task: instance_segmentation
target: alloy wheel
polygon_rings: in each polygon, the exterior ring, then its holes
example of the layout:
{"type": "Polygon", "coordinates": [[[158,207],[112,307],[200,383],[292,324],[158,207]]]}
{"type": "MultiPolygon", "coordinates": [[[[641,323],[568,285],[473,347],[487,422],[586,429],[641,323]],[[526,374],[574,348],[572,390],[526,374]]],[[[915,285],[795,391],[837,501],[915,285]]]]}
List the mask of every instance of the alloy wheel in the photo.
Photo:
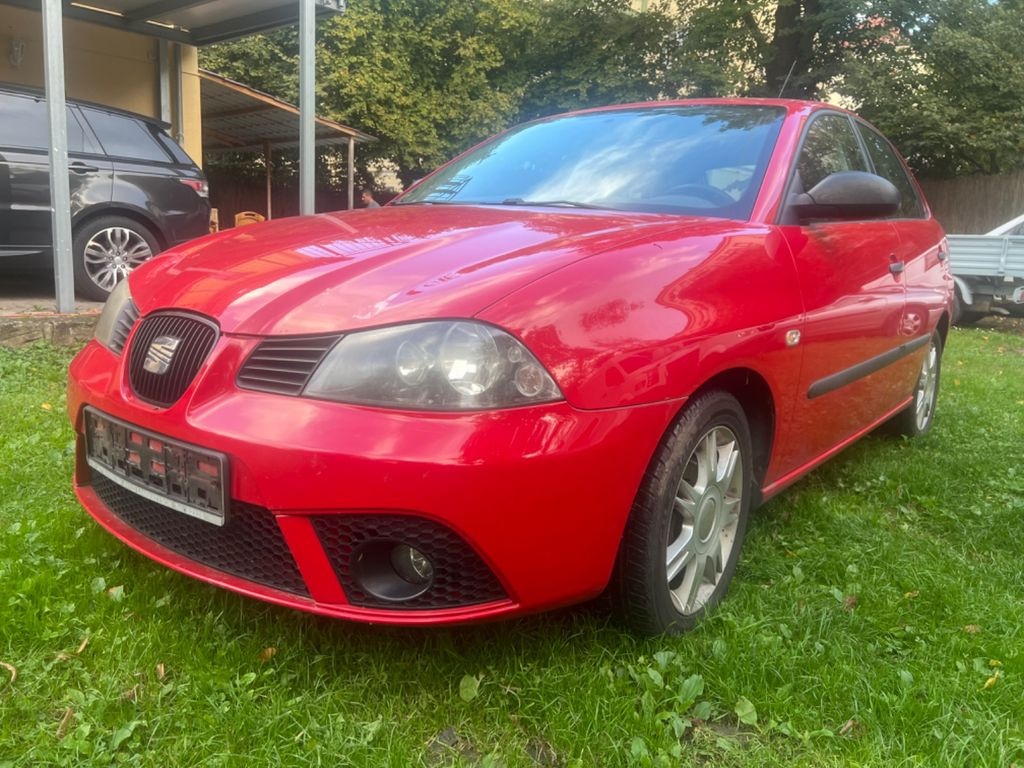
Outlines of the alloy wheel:
{"type": "Polygon", "coordinates": [[[939,352],[936,344],[933,340],[923,361],[916,389],[914,404],[916,424],[918,430],[923,431],[927,426],[932,416],[935,404],[938,378],[939,352]]]}
{"type": "Polygon", "coordinates": [[[713,595],[718,585],[735,543],[744,491],[744,471],[739,442],[732,430],[724,426],[715,426],[700,438],[687,461],[673,501],[666,557],[666,577],[673,606],[682,614],[689,615],[699,611],[713,595]]]}
{"type": "Polygon", "coordinates": [[[109,292],[133,269],[152,257],[153,252],[149,244],[140,234],[126,227],[115,226],[99,230],[86,243],[84,251],[84,268],[90,280],[105,291],[109,292]]]}

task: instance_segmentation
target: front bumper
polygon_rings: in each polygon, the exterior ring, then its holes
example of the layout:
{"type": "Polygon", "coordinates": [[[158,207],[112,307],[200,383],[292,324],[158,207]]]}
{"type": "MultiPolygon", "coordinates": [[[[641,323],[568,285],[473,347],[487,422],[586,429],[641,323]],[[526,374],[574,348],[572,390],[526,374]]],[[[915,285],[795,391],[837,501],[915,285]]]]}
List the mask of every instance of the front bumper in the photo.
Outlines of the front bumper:
{"type": "MultiPolygon", "coordinates": [[[[75,358],[70,370],[68,408],[80,440],[75,489],[83,505],[107,530],[143,554],[183,573],[253,597],[322,614],[365,621],[404,624],[452,623],[534,611],[587,599],[601,592],[609,579],[624,524],[644,472],[658,442],[680,405],[679,401],[622,409],[582,412],[563,402],[524,408],[459,414],[411,412],[353,406],[240,390],[233,377],[258,340],[223,335],[184,395],[169,408],[158,408],[135,397],[127,383],[124,359],[93,341],[75,358]],[[239,525],[263,527],[293,561],[297,582],[263,577],[260,563],[273,555],[274,544],[255,543],[235,559],[253,566],[239,569],[176,544],[182,526],[208,524],[171,519],[160,522],[172,532],[159,534],[123,511],[83,459],[82,409],[86,405],[155,433],[228,455],[232,504],[260,515],[259,522],[247,522],[246,513],[234,516],[239,525]],[[499,592],[479,591],[464,605],[368,605],[358,599],[340,561],[352,554],[353,525],[375,523],[420,526],[420,530],[446,530],[464,544],[484,569],[478,580],[494,579],[499,592]]],[[[192,538],[206,541],[208,527],[192,538]]]]}

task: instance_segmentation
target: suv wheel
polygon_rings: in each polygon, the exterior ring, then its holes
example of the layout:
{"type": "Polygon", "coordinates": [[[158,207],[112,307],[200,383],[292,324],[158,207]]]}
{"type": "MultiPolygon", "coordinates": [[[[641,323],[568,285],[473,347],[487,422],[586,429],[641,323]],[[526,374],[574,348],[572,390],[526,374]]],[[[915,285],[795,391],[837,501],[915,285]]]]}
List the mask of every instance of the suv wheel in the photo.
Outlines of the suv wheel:
{"type": "Polygon", "coordinates": [[[104,301],[116,285],[132,270],[156,254],[160,249],[157,239],[148,228],[131,219],[115,216],[105,216],[90,221],[81,226],[75,234],[73,244],[75,283],[77,292],[85,298],[104,301]]]}

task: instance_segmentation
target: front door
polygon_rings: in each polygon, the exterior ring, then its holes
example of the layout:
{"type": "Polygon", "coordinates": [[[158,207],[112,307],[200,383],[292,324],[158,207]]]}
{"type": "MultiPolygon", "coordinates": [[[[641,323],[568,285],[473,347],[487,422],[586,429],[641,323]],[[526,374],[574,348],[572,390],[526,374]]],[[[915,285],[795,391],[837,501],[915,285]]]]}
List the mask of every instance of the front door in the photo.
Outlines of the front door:
{"type": "MultiPolygon", "coordinates": [[[[799,386],[794,407],[793,439],[787,441],[789,454],[781,464],[795,470],[813,462],[895,408],[905,394],[901,371],[892,363],[903,340],[901,329],[905,300],[905,288],[898,260],[899,240],[895,226],[889,220],[795,222],[781,226],[796,263],[805,314],[800,341],[803,352],[799,386]]],[[[870,168],[850,118],[846,114],[824,113],[817,115],[808,127],[798,156],[793,193],[809,190],[831,173],[853,170],[866,171],[870,168]]]]}
{"type": "MultiPolygon", "coordinates": [[[[49,132],[46,104],[41,98],[26,94],[0,93],[0,106],[5,117],[0,123],[0,253],[9,256],[34,256],[37,261],[51,253],[52,237],[49,160],[47,147],[49,132]]],[[[72,216],[85,207],[110,200],[113,180],[111,163],[101,152],[93,136],[83,128],[75,108],[69,107],[66,113],[68,133],[69,165],[69,182],[72,216]]]]}

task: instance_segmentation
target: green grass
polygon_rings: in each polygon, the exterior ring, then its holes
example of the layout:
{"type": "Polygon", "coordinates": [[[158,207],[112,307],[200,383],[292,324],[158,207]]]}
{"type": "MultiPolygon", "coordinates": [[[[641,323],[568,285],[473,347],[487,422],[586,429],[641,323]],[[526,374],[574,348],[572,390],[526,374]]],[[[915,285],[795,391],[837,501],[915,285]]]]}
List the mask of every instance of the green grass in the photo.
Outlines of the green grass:
{"type": "Polygon", "coordinates": [[[128,550],[85,516],[70,491],[72,448],[62,389],[68,353],[47,348],[0,350],[0,666],[0,766],[82,765],[569,766],[695,765],[720,766],[1024,766],[1024,338],[976,330],[954,332],[947,349],[938,415],[932,435],[912,442],[870,436],[763,508],[755,517],[732,592],[721,609],[694,633],[676,638],[637,638],[589,607],[482,627],[448,630],[398,630],[327,621],[235,596],[170,572],[128,550]]]}

